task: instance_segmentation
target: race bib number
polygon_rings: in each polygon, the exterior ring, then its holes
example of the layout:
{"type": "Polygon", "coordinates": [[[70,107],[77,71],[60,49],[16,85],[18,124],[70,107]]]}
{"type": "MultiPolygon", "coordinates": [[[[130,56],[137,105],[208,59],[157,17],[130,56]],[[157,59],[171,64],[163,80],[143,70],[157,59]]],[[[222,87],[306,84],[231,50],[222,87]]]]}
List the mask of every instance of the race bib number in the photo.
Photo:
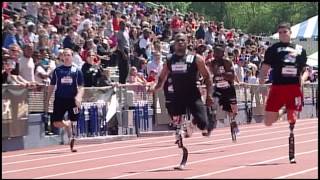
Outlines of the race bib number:
{"type": "Polygon", "coordinates": [[[177,64],[173,64],[172,67],[172,71],[178,73],[183,73],[187,71],[187,64],[183,63],[175,63],[177,64]]]}
{"type": "Polygon", "coordinates": [[[286,66],[282,68],[282,75],[285,77],[295,77],[297,74],[297,68],[288,66],[286,66]]]}
{"type": "Polygon", "coordinates": [[[72,77],[68,76],[64,76],[66,77],[61,78],[61,83],[64,84],[72,84],[73,80],[72,77]]]}
{"type": "Polygon", "coordinates": [[[219,82],[216,84],[217,88],[226,88],[230,86],[229,84],[230,83],[226,81],[222,81],[220,82],[219,82]]]}
{"type": "Polygon", "coordinates": [[[168,92],[174,92],[173,85],[169,85],[171,86],[168,86],[168,92]]]}

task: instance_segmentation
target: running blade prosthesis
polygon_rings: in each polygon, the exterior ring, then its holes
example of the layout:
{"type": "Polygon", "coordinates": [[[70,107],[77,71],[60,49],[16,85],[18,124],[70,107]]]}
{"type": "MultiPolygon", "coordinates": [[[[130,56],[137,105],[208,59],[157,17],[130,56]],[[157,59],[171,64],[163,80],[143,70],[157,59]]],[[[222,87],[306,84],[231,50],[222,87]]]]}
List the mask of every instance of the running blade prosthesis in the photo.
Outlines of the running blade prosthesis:
{"type": "Polygon", "coordinates": [[[289,143],[289,160],[291,164],[296,163],[295,158],[295,148],[294,135],[293,131],[294,127],[294,124],[290,124],[289,129],[290,127],[289,143]]]}
{"type": "Polygon", "coordinates": [[[75,139],[71,139],[70,144],[70,145],[71,152],[77,152],[76,148],[75,150],[74,147],[75,139]]]}
{"type": "Polygon", "coordinates": [[[289,142],[289,160],[291,164],[292,164],[296,163],[295,158],[295,152],[294,141],[294,137],[293,133],[290,133],[289,142]]]}
{"type": "Polygon", "coordinates": [[[232,142],[236,143],[236,133],[238,132],[238,128],[236,122],[234,120],[230,120],[230,128],[231,132],[232,142]]]}
{"type": "Polygon", "coordinates": [[[181,148],[182,148],[183,152],[182,160],[181,161],[179,166],[174,168],[176,170],[183,170],[186,164],[188,156],[188,150],[184,147],[182,141],[182,137],[180,133],[179,138],[177,141],[178,147],[181,148]]]}
{"type": "Polygon", "coordinates": [[[176,134],[176,141],[175,143],[179,146],[177,147],[182,148],[183,154],[182,159],[179,166],[174,168],[176,170],[183,170],[186,164],[188,156],[188,151],[183,145],[183,137],[182,139],[183,130],[181,129],[182,127],[182,122],[181,119],[177,125],[176,134]]]}
{"type": "Polygon", "coordinates": [[[74,149],[75,137],[75,127],[76,129],[75,124],[72,123],[71,126],[72,138],[70,142],[70,146],[71,152],[78,152],[76,151],[78,150],[74,149]]]}

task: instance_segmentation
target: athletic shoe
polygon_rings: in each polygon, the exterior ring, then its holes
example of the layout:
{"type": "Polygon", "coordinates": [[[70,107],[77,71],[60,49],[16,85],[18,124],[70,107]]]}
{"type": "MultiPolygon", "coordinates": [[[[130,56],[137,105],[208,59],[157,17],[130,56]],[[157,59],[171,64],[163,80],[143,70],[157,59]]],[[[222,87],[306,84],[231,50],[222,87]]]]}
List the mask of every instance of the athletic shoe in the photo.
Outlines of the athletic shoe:
{"type": "Polygon", "coordinates": [[[207,129],[208,130],[203,130],[202,132],[202,136],[210,137],[211,136],[212,128],[211,130],[207,129]]]}
{"type": "Polygon", "coordinates": [[[295,158],[291,158],[293,159],[290,159],[290,163],[292,164],[296,163],[295,158]]]}
{"type": "Polygon", "coordinates": [[[232,123],[233,129],[234,131],[237,136],[240,135],[240,131],[236,122],[232,122],[231,125],[232,123]]]}
{"type": "Polygon", "coordinates": [[[75,150],[74,147],[75,140],[73,137],[70,142],[70,146],[71,152],[77,152],[76,148],[75,150]]]}

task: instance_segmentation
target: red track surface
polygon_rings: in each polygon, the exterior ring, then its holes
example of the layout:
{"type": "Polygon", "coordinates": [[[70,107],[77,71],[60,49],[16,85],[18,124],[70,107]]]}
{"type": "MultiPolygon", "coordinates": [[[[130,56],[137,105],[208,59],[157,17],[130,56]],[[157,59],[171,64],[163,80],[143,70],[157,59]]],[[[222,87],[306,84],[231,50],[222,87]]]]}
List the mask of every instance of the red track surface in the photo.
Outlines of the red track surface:
{"type": "Polygon", "coordinates": [[[75,179],[92,178],[168,178],[291,178],[318,178],[318,119],[300,119],[296,124],[295,128],[296,158],[297,164],[290,164],[288,158],[288,140],[289,130],[287,122],[279,122],[270,127],[266,127],[262,124],[243,125],[239,126],[241,133],[237,138],[237,143],[232,143],[229,127],[215,129],[211,137],[202,137],[199,132],[194,133],[192,137],[183,141],[189,152],[189,157],[185,170],[181,171],[172,169],[180,163],[183,151],[175,145],[173,136],[139,138],[132,140],[86,145],[76,145],[77,153],[71,153],[68,146],[52,146],[45,148],[8,152],[2,153],[2,178],[9,178],[71,178],[75,179]]]}

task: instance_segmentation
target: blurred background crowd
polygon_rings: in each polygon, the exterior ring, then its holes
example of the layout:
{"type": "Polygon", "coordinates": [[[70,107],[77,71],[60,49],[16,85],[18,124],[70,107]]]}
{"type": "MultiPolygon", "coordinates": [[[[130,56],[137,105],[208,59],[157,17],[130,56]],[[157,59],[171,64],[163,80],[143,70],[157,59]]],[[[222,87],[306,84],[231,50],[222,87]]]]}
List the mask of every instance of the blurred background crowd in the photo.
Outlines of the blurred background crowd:
{"type": "MultiPolygon", "coordinates": [[[[176,33],[183,32],[188,36],[188,51],[202,55],[206,62],[214,61],[213,50],[216,44],[225,44],[225,57],[233,62],[236,75],[235,83],[258,83],[257,76],[261,63],[264,59],[264,53],[271,43],[262,37],[243,32],[239,29],[233,28],[226,29],[223,22],[205,21],[204,16],[192,11],[184,15],[175,10],[168,9],[163,6],[151,7],[144,2],[7,2],[3,2],[2,10],[2,84],[18,84],[22,86],[27,86],[37,84],[45,84],[50,82],[50,76],[54,69],[63,64],[62,52],[65,47],[73,50],[73,64],[83,72],[86,87],[108,86],[114,83],[129,83],[145,85],[156,82],[166,57],[173,52],[173,38],[176,33]]],[[[311,73],[309,79],[311,83],[316,80],[316,73],[311,73]]]]}

